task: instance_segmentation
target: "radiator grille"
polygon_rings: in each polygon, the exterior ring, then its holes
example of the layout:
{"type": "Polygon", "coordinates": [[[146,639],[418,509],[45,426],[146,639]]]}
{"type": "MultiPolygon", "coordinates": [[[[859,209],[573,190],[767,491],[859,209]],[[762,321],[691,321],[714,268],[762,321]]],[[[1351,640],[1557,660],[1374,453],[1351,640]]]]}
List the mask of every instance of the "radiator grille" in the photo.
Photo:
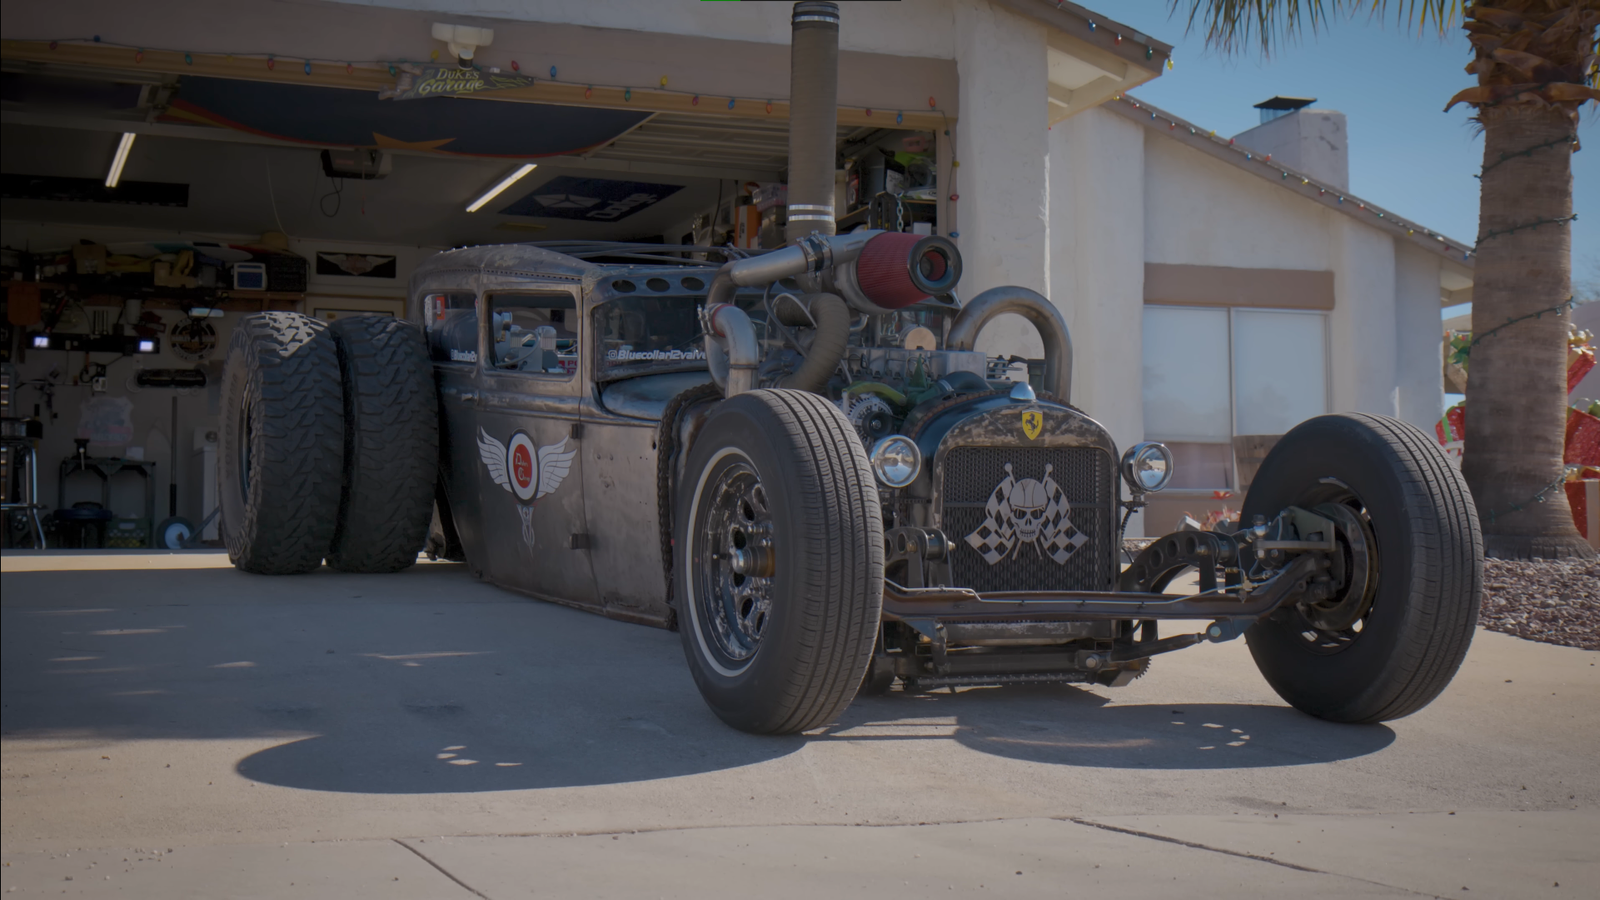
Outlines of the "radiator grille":
{"type": "Polygon", "coordinates": [[[954,585],[984,592],[1040,590],[1112,590],[1114,580],[1113,557],[1109,550],[1114,538],[1115,473],[1111,459],[1103,450],[1088,448],[955,447],[946,456],[941,494],[943,530],[956,547],[951,562],[954,585]],[[1046,555],[1049,534],[1042,532],[1034,542],[1017,541],[1006,555],[991,565],[967,538],[975,533],[980,540],[989,533],[987,504],[1007,476],[1006,464],[1010,464],[1014,487],[1028,478],[1040,483],[1028,498],[1023,487],[1017,497],[1024,505],[1052,499],[1043,489],[1047,470],[1069,506],[1068,520],[1087,539],[1061,564],[1046,555]]]}

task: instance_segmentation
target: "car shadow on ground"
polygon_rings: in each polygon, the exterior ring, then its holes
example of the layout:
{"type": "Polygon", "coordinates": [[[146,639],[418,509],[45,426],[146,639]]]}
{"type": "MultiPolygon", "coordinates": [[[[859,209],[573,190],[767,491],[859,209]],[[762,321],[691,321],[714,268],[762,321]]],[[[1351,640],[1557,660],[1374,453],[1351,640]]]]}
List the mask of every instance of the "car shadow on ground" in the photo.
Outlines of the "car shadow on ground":
{"type": "Polygon", "coordinates": [[[1362,756],[1382,750],[1395,740],[1395,732],[1385,725],[1352,726],[1321,721],[1288,707],[1247,704],[1117,704],[1098,694],[1068,685],[1027,685],[912,694],[896,692],[882,697],[859,698],[829,735],[838,740],[896,739],[852,736],[855,731],[873,731],[873,723],[931,717],[954,719],[953,739],[974,750],[1030,762],[1082,767],[1180,769],[1279,767],[1322,763],[1362,756]]]}
{"type": "Polygon", "coordinates": [[[678,635],[528,599],[471,581],[455,566],[426,566],[395,576],[351,576],[327,571],[291,578],[264,578],[227,570],[7,573],[3,614],[3,731],[7,739],[56,737],[77,740],[243,740],[266,748],[245,754],[236,771],[254,781],[308,790],[388,794],[480,792],[624,783],[711,772],[777,760],[813,742],[905,740],[953,740],[987,754],[1065,766],[1179,768],[1289,766],[1353,757],[1378,751],[1395,739],[1387,727],[1332,726],[1285,708],[1247,705],[1151,706],[1109,704],[1094,692],[1061,685],[993,688],[857,699],[836,725],[805,737],[757,737],[727,728],[703,704],[684,663],[678,635]],[[920,719],[948,723],[933,732],[897,727],[920,719]]]}
{"type": "Polygon", "coordinates": [[[391,794],[494,791],[631,782],[717,771],[776,759],[801,749],[805,739],[755,737],[726,728],[702,702],[687,671],[676,634],[544,603],[474,582],[457,566],[424,566],[393,576],[348,576],[325,569],[308,576],[265,578],[229,570],[9,573],[5,577],[0,728],[8,741],[21,738],[84,740],[233,740],[271,747],[246,754],[236,771],[256,781],[309,790],[391,794]]]}

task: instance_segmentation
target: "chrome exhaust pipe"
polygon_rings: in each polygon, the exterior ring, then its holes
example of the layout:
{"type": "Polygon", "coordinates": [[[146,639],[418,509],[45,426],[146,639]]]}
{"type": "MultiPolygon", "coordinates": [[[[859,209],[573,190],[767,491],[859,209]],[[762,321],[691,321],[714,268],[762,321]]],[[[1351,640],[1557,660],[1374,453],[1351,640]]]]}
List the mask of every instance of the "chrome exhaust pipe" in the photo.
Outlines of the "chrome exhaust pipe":
{"type": "Polygon", "coordinates": [[[801,0],[793,5],[792,19],[790,114],[786,240],[790,245],[815,232],[828,237],[836,233],[834,198],[837,122],[839,6],[828,0],[801,0]]]}
{"type": "Polygon", "coordinates": [[[968,302],[952,322],[946,344],[949,350],[973,350],[977,339],[985,325],[998,315],[1009,313],[1020,315],[1035,326],[1044,344],[1045,374],[1045,388],[1064,404],[1070,402],[1073,354],[1069,330],[1059,310],[1046,298],[1034,291],[1019,286],[1003,286],[986,290],[968,302]]]}

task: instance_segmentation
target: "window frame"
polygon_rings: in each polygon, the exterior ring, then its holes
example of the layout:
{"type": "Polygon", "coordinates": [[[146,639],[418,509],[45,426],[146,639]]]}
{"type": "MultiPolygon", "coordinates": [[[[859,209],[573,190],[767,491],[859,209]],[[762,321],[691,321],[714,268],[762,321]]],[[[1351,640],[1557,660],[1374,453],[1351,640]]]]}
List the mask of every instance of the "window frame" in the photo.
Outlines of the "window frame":
{"type": "Polygon", "coordinates": [[[553,385],[578,383],[586,379],[585,367],[587,354],[582,349],[587,332],[583,321],[581,296],[569,285],[537,285],[484,289],[478,299],[480,314],[478,366],[482,372],[496,376],[528,378],[553,385]],[[505,296],[539,296],[562,296],[572,303],[571,307],[547,307],[566,310],[577,324],[568,328],[574,332],[573,347],[578,356],[577,365],[571,373],[558,374],[539,371],[526,371],[498,367],[494,358],[493,323],[495,298],[505,296]]]}
{"type": "Polygon", "coordinates": [[[481,344],[482,305],[483,299],[480,293],[471,289],[437,289],[422,291],[418,299],[419,316],[422,325],[431,363],[436,366],[467,367],[475,369],[482,357],[481,344]],[[442,360],[433,358],[434,345],[430,326],[428,303],[431,298],[451,294],[468,295],[472,297],[472,308],[478,319],[477,337],[475,341],[478,360],[472,361],[450,359],[442,360]]]}
{"type": "MultiPolygon", "coordinates": [[[[1285,313],[1319,317],[1322,322],[1324,395],[1322,415],[1333,408],[1333,390],[1331,317],[1328,310],[1280,308],[1276,307],[1204,306],[1189,304],[1144,303],[1145,308],[1194,310],[1199,309],[1217,310],[1225,313],[1227,344],[1225,349],[1227,366],[1229,438],[1225,441],[1195,440],[1191,438],[1167,437],[1141,420],[1145,440],[1162,442],[1223,445],[1227,447],[1229,484],[1224,486],[1187,488],[1173,488],[1168,493],[1177,496],[1206,496],[1218,491],[1238,492],[1238,464],[1236,444],[1238,436],[1238,388],[1235,361],[1239,313],[1285,313]]],[[[1143,316],[1141,316],[1141,367],[1143,363],[1143,316]]],[[[1141,377],[1141,415],[1145,399],[1143,381],[1141,377]]]]}

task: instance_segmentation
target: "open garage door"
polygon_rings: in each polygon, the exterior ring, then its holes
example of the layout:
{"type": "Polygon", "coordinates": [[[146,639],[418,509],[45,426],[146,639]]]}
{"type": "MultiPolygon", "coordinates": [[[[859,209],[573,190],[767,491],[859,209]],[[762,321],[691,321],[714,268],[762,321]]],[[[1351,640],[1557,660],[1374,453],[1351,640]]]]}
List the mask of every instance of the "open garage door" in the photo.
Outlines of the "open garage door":
{"type": "MultiPolygon", "coordinates": [[[[327,320],[354,313],[402,313],[408,274],[423,258],[449,247],[534,240],[614,240],[668,244],[755,244],[761,236],[780,244],[788,143],[784,108],[762,117],[479,98],[380,101],[375,91],[7,58],[3,74],[3,275],[33,286],[14,290],[5,343],[9,408],[41,420],[42,435],[31,460],[6,456],[7,500],[16,500],[24,461],[38,470],[37,502],[52,546],[160,546],[169,520],[182,518],[198,539],[215,539],[215,455],[221,359],[238,316],[263,309],[296,310],[327,320]]],[[[888,214],[897,204],[871,206],[871,194],[912,189],[907,162],[931,169],[935,133],[844,120],[837,131],[842,166],[865,159],[850,199],[842,170],[837,208],[858,208],[845,229],[888,214]]],[[[902,197],[895,213],[905,230],[935,228],[932,199],[902,197]],[[906,212],[907,200],[924,203],[929,213],[906,212]]],[[[6,522],[6,546],[36,542],[31,523],[12,515],[6,522]]]]}

